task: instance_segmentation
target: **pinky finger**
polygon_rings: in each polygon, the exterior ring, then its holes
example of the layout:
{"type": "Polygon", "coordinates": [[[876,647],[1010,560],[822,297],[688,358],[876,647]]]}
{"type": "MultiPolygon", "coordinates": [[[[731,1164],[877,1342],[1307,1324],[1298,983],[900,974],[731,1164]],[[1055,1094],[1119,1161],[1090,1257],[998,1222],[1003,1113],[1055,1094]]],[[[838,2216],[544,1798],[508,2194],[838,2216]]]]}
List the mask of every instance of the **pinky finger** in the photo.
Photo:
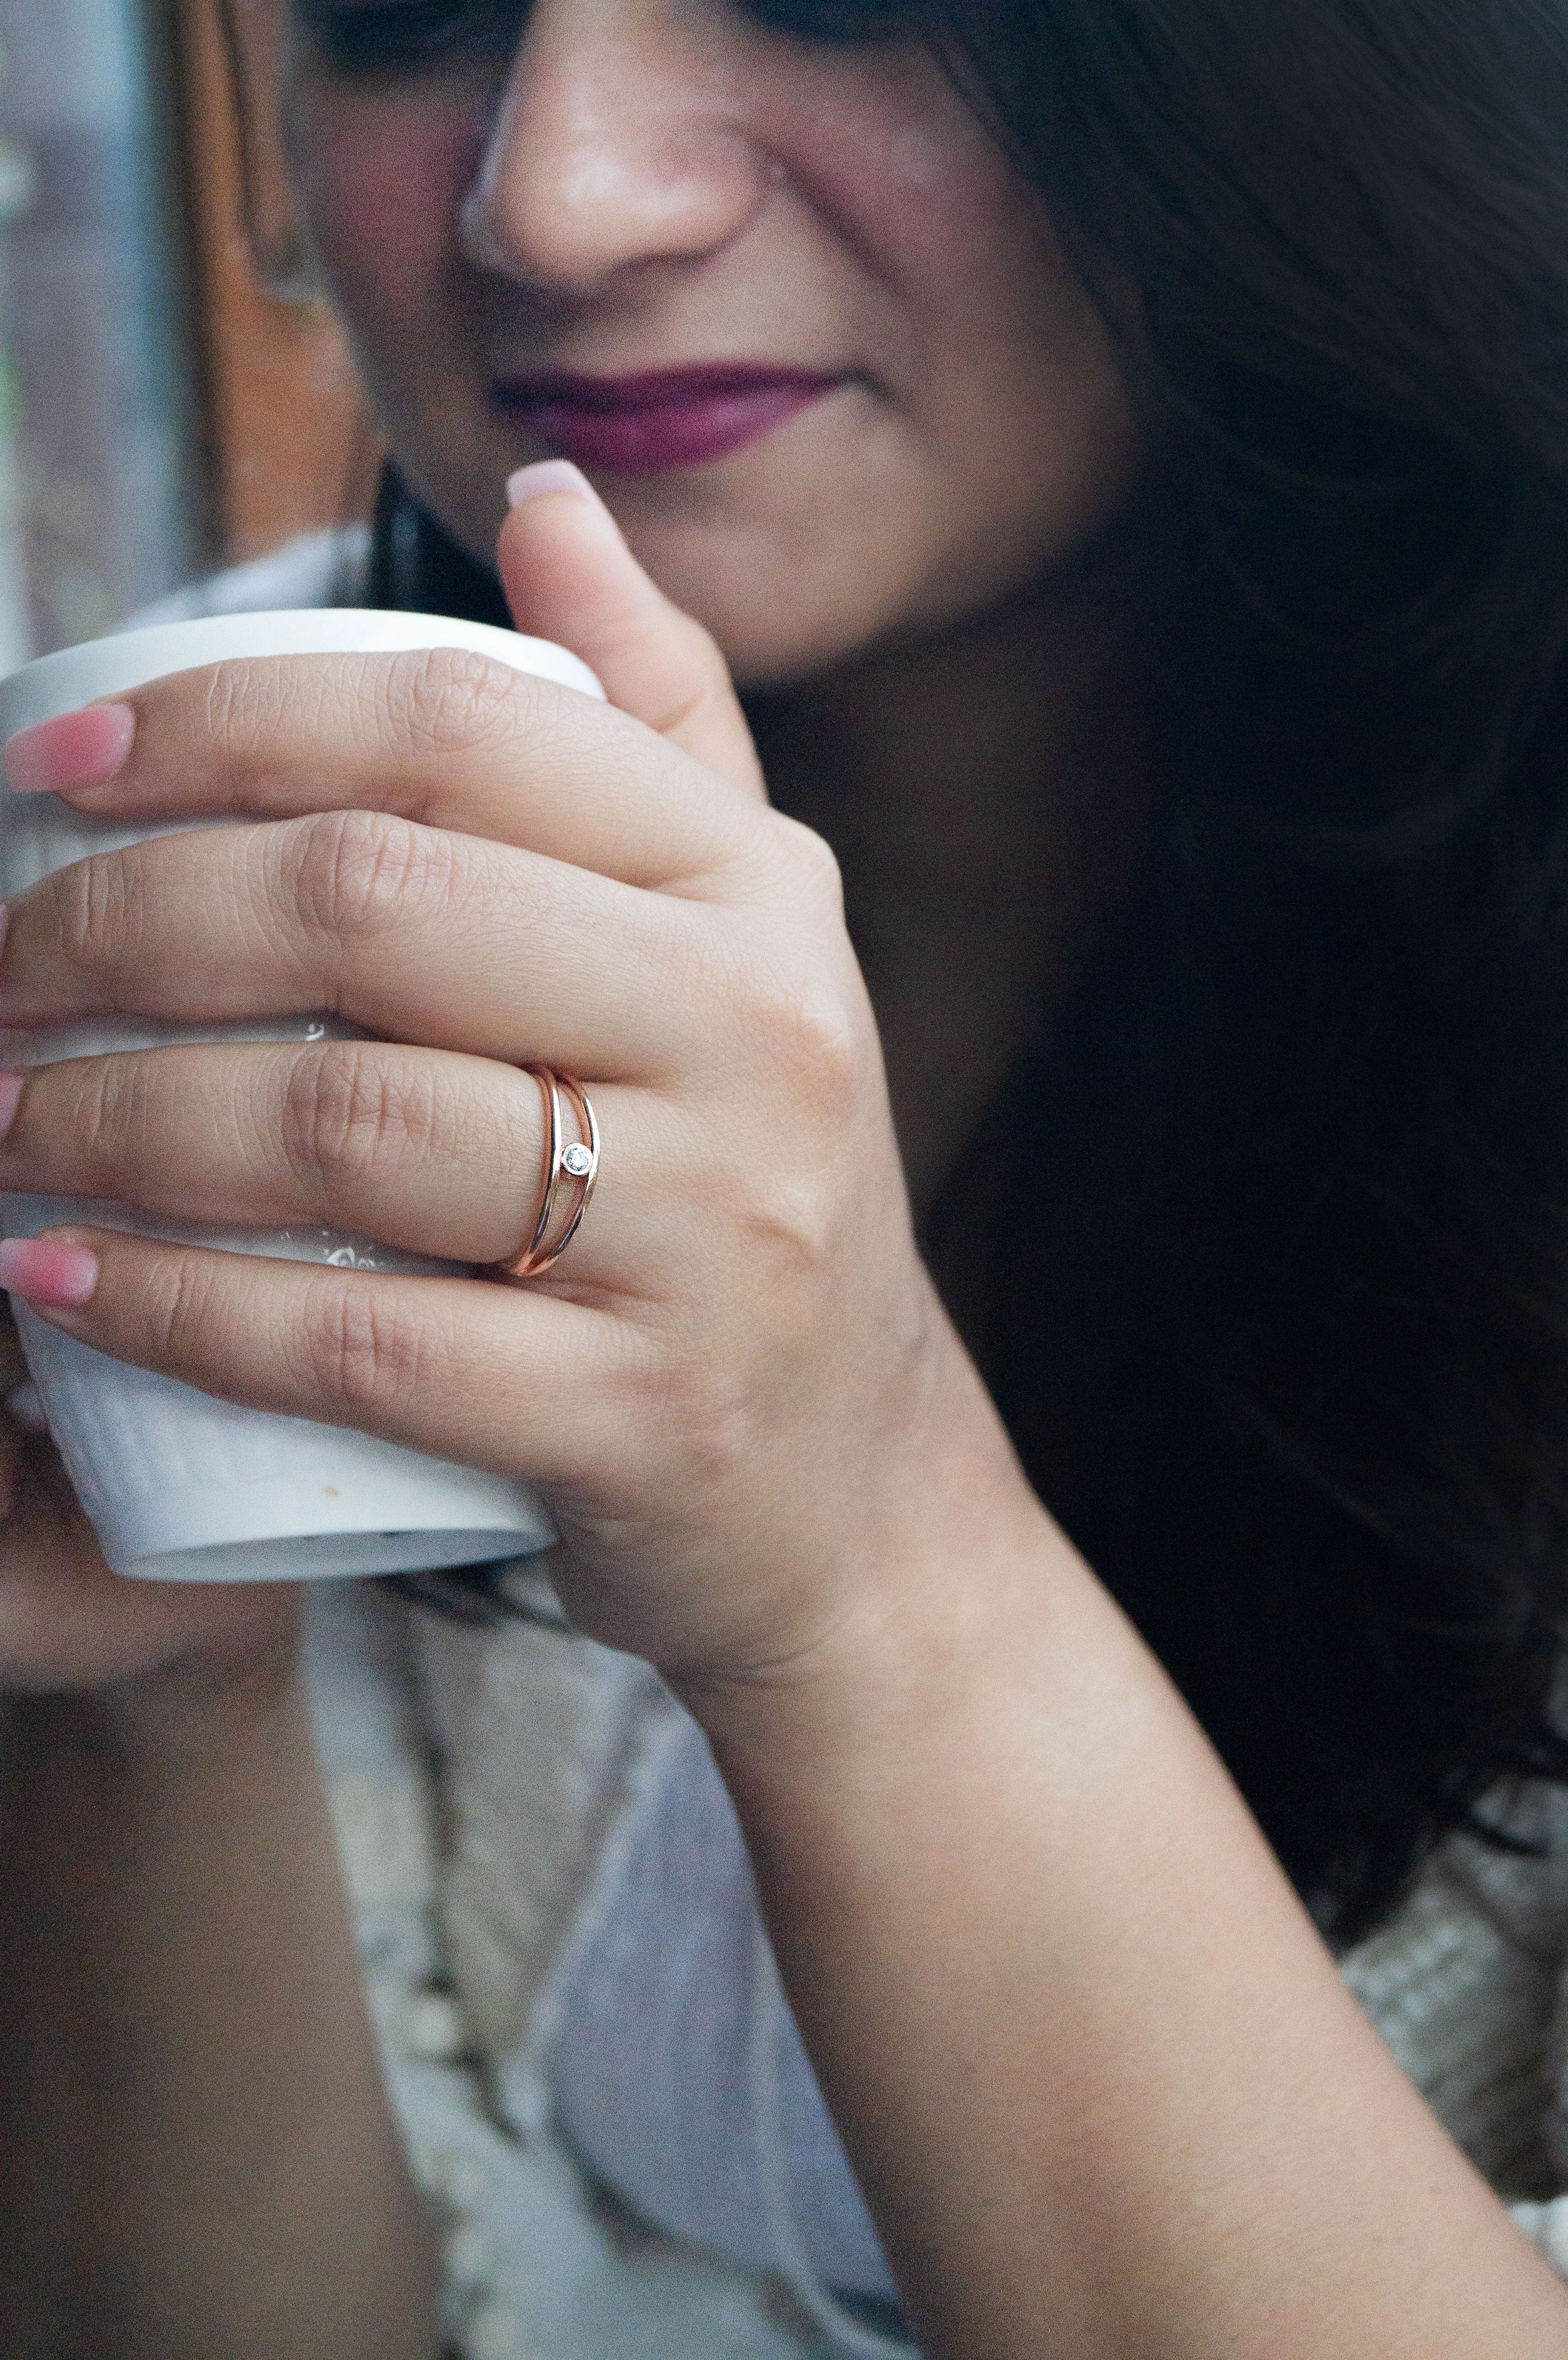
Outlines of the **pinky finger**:
{"type": "Polygon", "coordinates": [[[365,1432],[461,1464],[567,1488],[595,1489],[624,1453],[629,1394],[637,1390],[647,1343],[620,1319],[550,1295],[465,1278],[390,1276],[150,1240],[118,1232],[68,1229],[0,1244],[0,1284],[23,1296],[43,1319],[111,1357],[169,1375],[209,1394],[249,1407],[365,1432]]]}

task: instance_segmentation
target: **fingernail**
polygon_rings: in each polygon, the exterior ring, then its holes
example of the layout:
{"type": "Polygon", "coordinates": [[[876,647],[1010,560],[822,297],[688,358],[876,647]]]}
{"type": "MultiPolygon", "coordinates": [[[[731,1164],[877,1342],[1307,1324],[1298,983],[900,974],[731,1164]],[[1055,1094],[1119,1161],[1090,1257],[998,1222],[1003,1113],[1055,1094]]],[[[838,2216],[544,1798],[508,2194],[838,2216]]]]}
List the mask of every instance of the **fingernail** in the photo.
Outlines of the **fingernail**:
{"type": "Polygon", "coordinates": [[[18,732],[5,748],[5,772],[11,791],[16,794],[65,793],[82,788],[108,785],[121,772],[130,753],[136,731],[136,714],[128,705],[111,705],[86,708],[18,732]]]}
{"type": "Polygon", "coordinates": [[[586,476],[572,464],[565,460],[552,459],[528,464],[511,475],[506,487],[510,507],[518,508],[531,499],[546,494],[566,492],[601,510],[604,504],[586,476]]]}
{"type": "Polygon", "coordinates": [[[7,1137],[15,1120],[22,1087],[23,1076],[19,1073],[0,1073],[0,1142],[7,1137]]]}
{"type": "Polygon", "coordinates": [[[44,1237],[37,1240],[0,1240],[0,1289],[19,1295],[40,1309],[79,1307],[91,1300],[99,1278],[99,1259],[86,1249],[44,1237]]]}

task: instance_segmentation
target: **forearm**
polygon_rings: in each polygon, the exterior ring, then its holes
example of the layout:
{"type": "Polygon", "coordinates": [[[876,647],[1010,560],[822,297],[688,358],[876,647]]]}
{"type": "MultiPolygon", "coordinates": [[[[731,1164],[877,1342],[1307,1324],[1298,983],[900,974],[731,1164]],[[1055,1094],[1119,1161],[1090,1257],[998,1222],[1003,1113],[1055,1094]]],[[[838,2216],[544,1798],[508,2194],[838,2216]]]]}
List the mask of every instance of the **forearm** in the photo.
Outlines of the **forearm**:
{"type": "Polygon", "coordinates": [[[908,1628],[844,1644],[842,1667],[805,1688],[733,1699],[705,1716],[748,1831],[762,1896],[797,2015],[933,2360],[1399,2360],[1568,2354],[1568,2293],[1540,2263],[1399,2072],[1363,2018],[1202,1734],[1115,1608],[1040,1518],[1032,1546],[953,1560],[946,1594],[991,1590],[996,1613],[968,1601],[949,1611],[941,1582],[910,1584],[908,1628]]]}
{"type": "Polygon", "coordinates": [[[247,1693],[129,1725],[97,1705],[47,1701],[0,1703],[0,1906],[6,1985],[0,2009],[0,2344],[12,2360],[423,2360],[435,2347],[430,2239],[382,2092],[307,1714],[297,1679],[287,1676],[247,1693]]]}

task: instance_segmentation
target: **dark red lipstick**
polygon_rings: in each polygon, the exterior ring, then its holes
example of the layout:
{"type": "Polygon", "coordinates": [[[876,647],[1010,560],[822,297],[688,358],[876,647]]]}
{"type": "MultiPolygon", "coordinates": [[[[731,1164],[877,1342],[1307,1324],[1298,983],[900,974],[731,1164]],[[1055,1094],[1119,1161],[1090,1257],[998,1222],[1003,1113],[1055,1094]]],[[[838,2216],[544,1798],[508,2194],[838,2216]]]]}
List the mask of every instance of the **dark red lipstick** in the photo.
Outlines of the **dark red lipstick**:
{"type": "Polygon", "coordinates": [[[587,469],[622,475],[645,475],[715,461],[768,433],[844,382],[838,375],[752,365],[723,364],[614,377],[550,373],[499,380],[494,395],[498,406],[549,445],[551,452],[587,469]]]}

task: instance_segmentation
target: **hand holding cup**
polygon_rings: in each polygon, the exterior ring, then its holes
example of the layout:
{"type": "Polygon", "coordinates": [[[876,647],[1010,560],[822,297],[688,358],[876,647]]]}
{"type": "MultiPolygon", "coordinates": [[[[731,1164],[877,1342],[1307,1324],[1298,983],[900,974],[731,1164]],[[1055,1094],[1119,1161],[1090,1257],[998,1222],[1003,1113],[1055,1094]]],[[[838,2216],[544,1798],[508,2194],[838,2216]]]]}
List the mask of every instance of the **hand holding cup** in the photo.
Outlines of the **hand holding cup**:
{"type": "Polygon", "coordinates": [[[540,1489],[561,1538],[551,1577],[579,1626],[682,1677],[726,1679],[808,1651],[847,1614],[898,1615],[908,1570],[973,1483],[1038,1513],[917,1256],[871,1008],[845,932],[836,868],[820,839],[768,807],[740,710],[713,643],[659,596],[587,487],[521,506],[503,536],[502,566],[518,621],[571,643],[605,683],[610,705],[453,654],[277,659],[160,681],[131,694],[132,746],[113,779],[53,777],[73,811],[144,823],[248,815],[238,825],[151,838],[45,879],[15,902],[0,966],[0,1016],[25,1028],[127,1011],[158,1024],[245,1025],[280,1012],[330,1011],[363,1037],[328,1042],[210,1040],[28,1072],[0,1160],[0,1185],[20,1193],[128,1199],[167,1223],[337,1228],[399,1251],[492,1270],[519,1255],[533,1225],[544,1142],[536,1067],[576,1076],[598,1110],[604,1158],[593,1207],[563,1260],[528,1284],[322,1266],[79,1224],[7,1253],[5,1276],[51,1328],[117,1359],[255,1410],[299,1415],[540,1489]]]}
{"type": "MultiPolygon", "coordinates": [[[[158,1371],[124,1367],[42,1322],[21,1305],[16,1318],[49,1425],[115,1571],[169,1580],[259,1579],[412,1570],[524,1554],[549,1543],[550,1526],[521,1485],[300,1417],[268,1415],[201,1393],[158,1371]]],[[[200,824],[196,815],[151,821],[76,812],[49,790],[54,774],[111,779],[131,754],[135,715],[122,703],[83,705],[84,696],[118,696],[162,677],[296,654],[369,654],[446,645],[599,695],[593,675],[565,650],[482,626],[407,614],[325,610],[218,617],[144,629],[42,659],[0,684],[0,738],[9,741],[10,796],[0,802],[0,885],[10,897],[56,872],[200,824]]],[[[27,1238],[74,1218],[95,1218],[146,1236],[200,1238],[213,1247],[358,1269],[437,1273],[451,1267],[314,1223],[268,1231],[191,1226],[151,1205],[93,1204],[35,1192],[5,1199],[6,1229],[27,1238]]],[[[196,1042],[322,1042],[354,1031],[312,1010],[254,1016],[216,1027],[202,1020],[168,1023],[106,1007],[16,1037],[12,1060],[26,1068],[196,1042]]],[[[0,1120],[14,1114],[21,1078],[0,1076],[0,1120]]],[[[115,1068],[97,1065],[100,1087],[114,1090],[115,1068]]]]}

